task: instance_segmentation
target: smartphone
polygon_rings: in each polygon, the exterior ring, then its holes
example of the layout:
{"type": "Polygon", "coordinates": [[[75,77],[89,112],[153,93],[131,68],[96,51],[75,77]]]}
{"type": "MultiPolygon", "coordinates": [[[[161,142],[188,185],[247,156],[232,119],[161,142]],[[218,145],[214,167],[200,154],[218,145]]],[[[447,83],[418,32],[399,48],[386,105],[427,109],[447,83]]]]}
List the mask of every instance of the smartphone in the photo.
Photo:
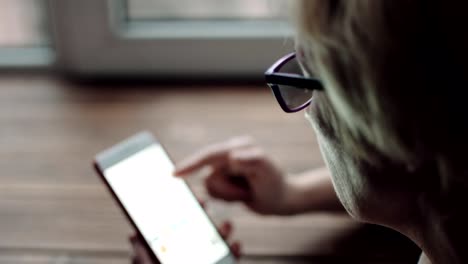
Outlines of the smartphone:
{"type": "Polygon", "coordinates": [[[187,263],[208,264],[235,264],[235,259],[230,249],[184,180],[173,176],[174,166],[170,158],[162,146],[150,132],[142,132],[96,155],[94,163],[96,169],[113,196],[126,215],[128,219],[144,242],[147,249],[154,261],[164,264],[183,264],[187,263]]]}

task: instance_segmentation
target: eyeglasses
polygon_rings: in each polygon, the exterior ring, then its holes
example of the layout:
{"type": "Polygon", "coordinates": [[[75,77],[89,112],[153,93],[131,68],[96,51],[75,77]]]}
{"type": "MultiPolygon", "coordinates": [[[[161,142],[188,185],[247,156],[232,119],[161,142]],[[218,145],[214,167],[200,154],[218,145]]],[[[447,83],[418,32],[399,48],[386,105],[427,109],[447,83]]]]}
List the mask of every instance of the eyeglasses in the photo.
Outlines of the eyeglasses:
{"type": "Polygon", "coordinates": [[[291,113],[299,111],[305,108],[310,104],[314,90],[323,90],[323,86],[319,79],[311,77],[306,77],[301,73],[301,69],[296,57],[296,53],[290,53],[277,61],[265,72],[265,76],[267,84],[271,88],[274,95],[283,110],[288,113],[291,113]]]}

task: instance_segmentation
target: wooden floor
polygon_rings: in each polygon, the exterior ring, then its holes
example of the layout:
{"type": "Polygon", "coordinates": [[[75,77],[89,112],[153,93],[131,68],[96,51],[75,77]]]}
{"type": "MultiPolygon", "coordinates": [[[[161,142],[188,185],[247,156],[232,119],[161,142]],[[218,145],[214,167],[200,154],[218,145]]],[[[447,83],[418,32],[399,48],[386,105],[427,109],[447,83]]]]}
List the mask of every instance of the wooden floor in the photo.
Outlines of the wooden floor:
{"type": "MultiPolygon", "coordinates": [[[[252,134],[286,171],[295,172],[323,165],[313,132],[301,113],[287,114],[282,113],[268,90],[265,86],[219,86],[129,85],[76,85],[44,75],[11,75],[0,75],[0,263],[129,263],[130,250],[127,240],[132,230],[91,167],[91,160],[97,152],[142,129],[153,131],[164,144],[176,161],[205,145],[239,135],[252,134]]],[[[240,206],[213,202],[210,210],[216,220],[231,218],[236,226],[235,237],[242,241],[245,255],[241,263],[259,264],[312,263],[408,263],[415,251],[396,234],[373,226],[363,226],[342,215],[313,214],[290,218],[262,217],[249,213],[240,206]]],[[[189,181],[197,192],[203,195],[203,189],[198,178],[189,181]]]]}

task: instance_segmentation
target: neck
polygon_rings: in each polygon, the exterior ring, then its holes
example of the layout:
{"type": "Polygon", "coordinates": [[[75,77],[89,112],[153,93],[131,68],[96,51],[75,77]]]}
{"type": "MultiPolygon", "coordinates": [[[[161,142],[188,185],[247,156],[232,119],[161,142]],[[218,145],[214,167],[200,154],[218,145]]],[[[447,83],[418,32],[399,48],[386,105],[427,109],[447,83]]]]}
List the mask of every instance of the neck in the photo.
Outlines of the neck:
{"type": "Polygon", "coordinates": [[[457,222],[451,221],[440,221],[441,217],[430,217],[426,214],[419,223],[410,227],[406,226],[406,228],[394,228],[397,230],[406,235],[422,249],[422,254],[419,260],[418,264],[442,264],[451,263],[455,264],[464,263],[463,252],[460,251],[464,248],[463,242],[464,240],[461,234],[465,233],[466,229],[465,224],[458,225],[457,222]],[[452,233],[454,229],[456,232],[452,233]]]}
{"type": "Polygon", "coordinates": [[[422,253],[422,254],[418,262],[418,264],[432,264],[432,263],[425,254],[426,253],[422,253]]]}

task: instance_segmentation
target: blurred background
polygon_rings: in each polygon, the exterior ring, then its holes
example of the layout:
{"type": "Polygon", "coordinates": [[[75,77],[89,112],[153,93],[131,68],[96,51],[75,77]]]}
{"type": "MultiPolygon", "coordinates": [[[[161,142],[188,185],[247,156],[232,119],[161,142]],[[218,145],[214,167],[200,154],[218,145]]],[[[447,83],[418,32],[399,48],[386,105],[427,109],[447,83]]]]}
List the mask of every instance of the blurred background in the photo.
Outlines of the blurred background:
{"type": "MultiPolygon", "coordinates": [[[[133,231],[92,168],[91,161],[96,153],[143,129],[156,133],[176,162],[204,146],[239,135],[251,135],[290,174],[324,166],[314,134],[301,113],[289,115],[282,112],[263,81],[263,72],[279,57],[294,50],[293,31],[288,23],[287,1],[272,0],[40,0],[0,0],[0,263],[129,263],[131,253],[128,237],[133,231]]],[[[341,263],[345,260],[352,263],[409,263],[408,243],[401,247],[394,246],[402,237],[378,228],[356,224],[346,216],[316,213],[294,217],[264,217],[252,214],[243,207],[210,200],[209,210],[215,220],[232,219],[236,229],[234,237],[242,241],[244,250],[243,263],[341,263]]],[[[207,198],[200,176],[195,176],[188,181],[199,196],[207,198]]]]}
{"type": "Polygon", "coordinates": [[[188,76],[199,78],[226,77],[247,77],[261,79],[261,73],[271,60],[268,55],[280,56],[292,49],[292,31],[287,22],[288,8],[286,2],[271,0],[203,1],[133,0],[90,1],[2,0],[0,35],[1,65],[6,66],[44,67],[78,77],[100,77],[104,75],[165,77],[172,76],[188,76]],[[234,46],[243,54],[232,53],[234,46]]]}

